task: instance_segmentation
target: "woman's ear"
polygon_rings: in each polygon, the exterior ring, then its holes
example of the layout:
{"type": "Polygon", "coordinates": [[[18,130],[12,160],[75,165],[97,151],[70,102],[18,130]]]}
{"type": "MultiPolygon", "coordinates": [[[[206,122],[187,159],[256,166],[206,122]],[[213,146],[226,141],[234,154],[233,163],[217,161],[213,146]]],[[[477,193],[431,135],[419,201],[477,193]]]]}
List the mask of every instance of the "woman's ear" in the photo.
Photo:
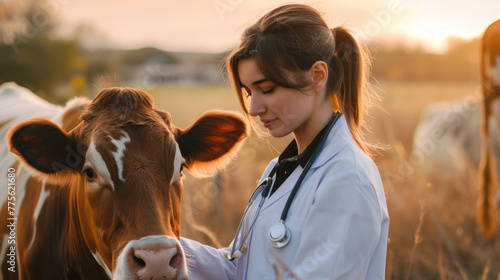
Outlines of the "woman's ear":
{"type": "Polygon", "coordinates": [[[315,92],[322,92],[325,87],[327,83],[328,75],[328,65],[323,61],[316,61],[311,67],[309,71],[311,75],[313,83],[312,85],[315,92]]]}

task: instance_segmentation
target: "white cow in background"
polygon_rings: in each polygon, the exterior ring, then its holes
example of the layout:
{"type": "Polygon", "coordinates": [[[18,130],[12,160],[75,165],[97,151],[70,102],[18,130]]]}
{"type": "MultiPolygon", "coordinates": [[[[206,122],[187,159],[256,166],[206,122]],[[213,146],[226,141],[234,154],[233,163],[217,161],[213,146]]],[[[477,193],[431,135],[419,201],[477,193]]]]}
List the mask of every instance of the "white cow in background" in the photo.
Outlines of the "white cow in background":
{"type": "MultiPolygon", "coordinates": [[[[481,159],[481,140],[480,136],[481,116],[481,104],[479,100],[474,100],[470,101],[442,102],[432,104],[426,107],[422,114],[419,124],[415,132],[413,140],[413,150],[411,154],[411,161],[418,166],[423,173],[430,176],[438,172],[448,172],[453,174],[466,172],[471,166],[478,169],[481,159]]],[[[489,123],[490,131],[490,135],[489,142],[492,148],[493,153],[500,163],[500,150],[499,133],[496,119],[492,117],[489,123]]],[[[496,174],[500,174],[500,165],[498,165],[496,174]]]]}
{"type": "MultiPolygon", "coordinates": [[[[432,104],[426,107],[422,114],[420,121],[413,138],[413,147],[410,160],[415,165],[429,178],[446,174],[465,174],[472,168],[478,171],[481,161],[481,122],[482,112],[481,101],[476,99],[472,100],[449,102],[441,102],[432,104]]],[[[495,116],[491,116],[489,122],[489,131],[488,144],[496,162],[500,162],[500,132],[498,124],[500,119],[495,116]]],[[[496,164],[494,175],[500,181],[500,164],[496,164]]],[[[496,192],[496,202],[500,207],[500,192],[496,192]]],[[[500,100],[496,100],[494,106],[500,109],[500,100]]]]}

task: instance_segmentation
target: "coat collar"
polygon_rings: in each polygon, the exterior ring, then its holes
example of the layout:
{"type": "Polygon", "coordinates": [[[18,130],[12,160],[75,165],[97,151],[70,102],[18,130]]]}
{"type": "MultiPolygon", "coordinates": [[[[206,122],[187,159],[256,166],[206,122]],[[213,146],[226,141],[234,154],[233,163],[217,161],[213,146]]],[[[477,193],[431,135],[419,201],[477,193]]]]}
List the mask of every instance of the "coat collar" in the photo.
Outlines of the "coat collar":
{"type": "MultiPolygon", "coordinates": [[[[350,143],[354,143],[354,139],[353,139],[344,116],[342,115],[332,129],[329,134],[324,144],[320,153],[312,165],[310,172],[322,166],[327,162],[338,154],[344,147],[350,143]]],[[[298,178],[303,169],[301,166],[298,166],[292,174],[287,179],[281,187],[277,189],[275,193],[269,197],[263,206],[262,211],[269,207],[285,195],[290,193],[298,178]]],[[[265,179],[278,161],[278,158],[274,158],[270,163],[264,172],[261,181],[265,179]]]]}
{"type": "Polygon", "coordinates": [[[344,115],[341,115],[337,122],[332,129],[329,134],[324,144],[320,153],[313,163],[311,169],[317,168],[323,165],[332,158],[347,145],[354,142],[354,140],[348,127],[347,122],[344,115]]]}
{"type": "MultiPolygon", "coordinates": [[[[322,165],[341,150],[347,143],[353,140],[344,115],[341,115],[329,134],[322,148],[323,151],[319,154],[312,166],[313,169],[322,165]],[[326,153],[322,152],[326,150],[328,151],[326,153]]],[[[286,160],[298,161],[301,167],[304,168],[319,143],[322,136],[326,131],[327,127],[325,127],[315,138],[311,144],[305,149],[303,153],[298,154],[296,141],[294,138],[280,156],[272,161],[270,165],[286,160]]]]}

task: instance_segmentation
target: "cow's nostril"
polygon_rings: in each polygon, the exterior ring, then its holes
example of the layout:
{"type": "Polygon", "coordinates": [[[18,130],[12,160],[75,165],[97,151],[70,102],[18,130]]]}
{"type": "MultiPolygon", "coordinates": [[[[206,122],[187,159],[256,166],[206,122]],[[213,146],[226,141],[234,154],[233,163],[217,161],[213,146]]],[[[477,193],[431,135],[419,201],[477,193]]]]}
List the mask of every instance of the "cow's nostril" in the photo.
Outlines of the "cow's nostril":
{"type": "Polygon", "coordinates": [[[175,269],[179,268],[182,264],[183,258],[182,254],[178,253],[172,257],[168,265],[174,269],[175,269]]]}
{"type": "Polygon", "coordinates": [[[146,266],[146,262],[142,259],[134,255],[132,257],[135,264],[139,266],[141,268],[145,267],[146,266]]]}

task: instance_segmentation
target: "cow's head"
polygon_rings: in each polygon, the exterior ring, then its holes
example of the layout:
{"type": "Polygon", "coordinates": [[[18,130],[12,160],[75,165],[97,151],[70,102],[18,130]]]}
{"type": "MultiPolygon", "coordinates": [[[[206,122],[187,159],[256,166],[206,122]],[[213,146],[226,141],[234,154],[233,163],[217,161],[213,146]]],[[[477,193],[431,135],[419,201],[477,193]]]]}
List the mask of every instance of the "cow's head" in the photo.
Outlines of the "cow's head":
{"type": "Polygon", "coordinates": [[[49,120],[41,118],[27,121],[16,125],[9,134],[10,148],[27,164],[34,169],[43,180],[71,187],[71,198],[78,226],[87,246],[104,268],[113,273],[115,279],[153,278],[170,279],[183,279],[187,277],[185,260],[180,245],[180,206],[182,190],[182,171],[184,167],[195,173],[211,173],[223,165],[235,152],[247,133],[247,124],[244,118],[234,113],[215,111],[204,114],[188,128],[183,130],[173,125],[169,114],[154,107],[152,97],[142,91],[129,88],[110,88],[103,91],[92,101],[77,127],[68,133],[49,120]]]}

